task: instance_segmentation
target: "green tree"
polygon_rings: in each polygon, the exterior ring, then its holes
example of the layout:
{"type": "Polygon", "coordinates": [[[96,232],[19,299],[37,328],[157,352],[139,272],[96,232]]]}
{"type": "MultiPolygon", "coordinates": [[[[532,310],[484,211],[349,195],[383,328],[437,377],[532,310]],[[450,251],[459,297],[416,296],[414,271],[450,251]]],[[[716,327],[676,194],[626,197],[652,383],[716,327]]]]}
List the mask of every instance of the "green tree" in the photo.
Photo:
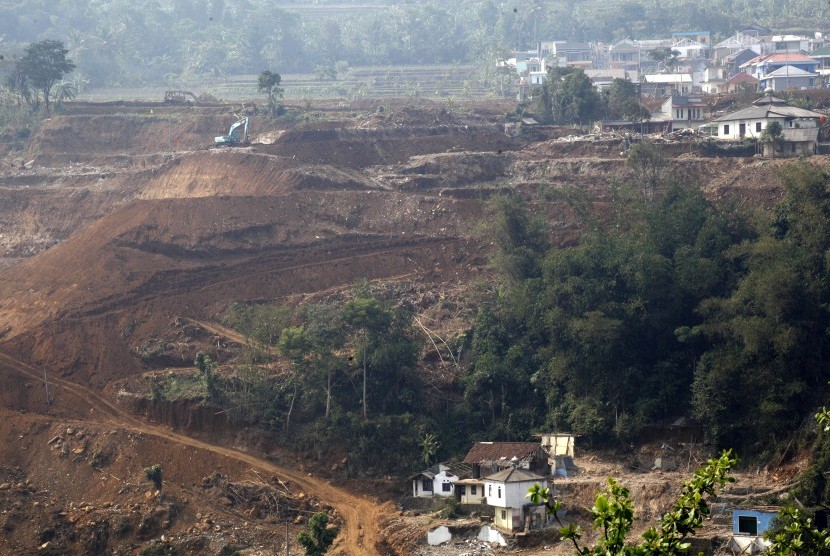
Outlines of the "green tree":
{"type": "Polygon", "coordinates": [[[600,118],[602,105],[601,97],[591,81],[582,69],[566,67],[564,68],[554,67],[549,69],[546,86],[550,105],[548,112],[555,124],[585,124],[600,118]]]}
{"type": "Polygon", "coordinates": [[[621,108],[621,114],[622,118],[633,123],[642,123],[650,120],[651,114],[649,110],[634,99],[629,99],[624,102],[621,108]]]}
{"type": "Polygon", "coordinates": [[[796,508],[788,507],[782,509],[774,520],[772,528],[765,533],[764,538],[772,543],[765,553],[771,556],[823,556],[830,553],[830,533],[826,530],[818,530],[812,518],[805,516],[803,511],[796,508]]]}
{"type": "Polygon", "coordinates": [[[527,496],[535,504],[545,503],[549,514],[553,515],[562,526],[560,533],[562,538],[573,543],[577,554],[603,556],[675,556],[688,553],[690,545],[687,539],[703,526],[703,521],[710,513],[706,497],[712,497],[727,484],[735,480],[727,475],[738,461],[727,450],[718,458],[710,459],[704,467],[694,473],[693,478],[684,483],[682,490],[672,510],[662,517],[658,526],[649,528],[637,544],[632,544],[628,538],[634,522],[634,509],[629,490],[610,477],[605,491],[597,494],[594,505],[589,511],[594,529],[601,533],[595,547],[580,546],[583,533],[579,526],[561,524],[558,517],[564,505],[554,499],[550,490],[536,485],[530,489],[527,496]]]}
{"type": "Polygon", "coordinates": [[[648,56],[659,64],[662,64],[665,69],[672,70],[678,63],[678,59],[681,53],[680,52],[669,47],[662,47],[649,51],[648,56]]]}
{"type": "Polygon", "coordinates": [[[618,120],[624,118],[624,107],[631,101],[637,102],[638,96],[637,84],[628,79],[614,78],[611,84],[603,93],[603,97],[607,107],[607,118],[613,120],[618,120]]]}
{"type": "Polygon", "coordinates": [[[319,303],[305,305],[303,309],[303,316],[305,320],[305,333],[311,343],[314,360],[314,370],[317,375],[325,378],[325,417],[329,418],[331,411],[332,395],[336,373],[345,366],[343,358],[337,354],[344,346],[346,338],[345,324],[342,319],[339,309],[334,303],[319,303]]]}
{"type": "Polygon", "coordinates": [[[219,396],[219,380],[215,372],[218,362],[214,361],[210,356],[202,352],[198,352],[194,361],[194,365],[198,370],[200,378],[206,389],[209,398],[214,399],[219,396]]]}
{"type": "Polygon", "coordinates": [[[421,440],[422,458],[425,466],[429,467],[441,446],[437,436],[433,433],[428,433],[423,436],[421,440]]]}
{"type": "Polygon", "coordinates": [[[658,187],[662,181],[664,172],[667,165],[667,161],[666,157],[657,146],[652,143],[643,142],[633,145],[630,150],[626,162],[627,166],[634,171],[640,183],[641,190],[645,198],[652,199],[658,187]]]}
{"type": "Polygon", "coordinates": [[[827,379],[821,373],[830,354],[830,287],[827,278],[830,273],[830,175],[821,169],[803,162],[788,165],[781,173],[787,196],[778,206],[771,226],[761,229],[758,239],[734,248],[731,254],[742,275],[733,291],[721,297],[714,297],[701,303],[699,312],[703,320],[694,330],[709,342],[696,367],[693,394],[694,409],[713,442],[757,452],[776,450],[778,442],[786,442],[806,416],[803,412],[827,379]],[[737,393],[759,386],[751,401],[737,393]]]}
{"type": "Polygon", "coordinates": [[[783,128],[780,122],[774,121],[768,124],[759,138],[762,145],[769,145],[774,159],[775,153],[779,150],[782,142],[783,132],[783,128]]]}
{"type": "Polygon", "coordinates": [[[304,548],[306,556],[321,556],[325,555],[339,533],[339,529],[335,527],[328,527],[329,516],[323,512],[316,512],[310,519],[307,529],[298,533],[298,542],[304,548]]]}
{"type": "Polygon", "coordinates": [[[281,113],[283,109],[281,102],[278,100],[283,97],[284,89],[279,86],[281,82],[281,77],[279,73],[272,72],[269,70],[264,70],[259,74],[258,81],[258,91],[267,93],[267,101],[268,111],[271,118],[275,117],[281,113]]]}
{"type": "Polygon", "coordinates": [[[283,330],[278,343],[278,347],[281,353],[290,359],[294,371],[290,380],[290,386],[292,390],[290,405],[286,413],[286,422],[285,429],[287,435],[289,433],[291,417],[298,395],[299,385],[306,380],[307,368],[308,367],[307,360],[312,348],[312,344],[305,332],[304,327],[288,327],[283,330]]]}
{"type": "Polygon", "coordinates": [[[477,229],[477,234],[485,241],[491,242],[495,250],[492,260],[495,266],[512,279],[517,280],[538,276],[540,272],[540,261],[548,246],[545,227],[541,219],[532,217],[525,201],[519,195],[497,195],[489,198],[485,205],[485,217],[477,229]]]}
{"type": "Polygon", "coordinates": [[[42,92],[46,112],[49,113],[53,87],[57,83],[67,74],[75,69],[74,63],[67,58],[68,50],[64,48],[64,44],[60,41],[47,39],[30,45],[25,49],[24,54],[17,62],[21,73],[26,76],[28,83],[36,90],[42,92]]]}
{"type": "Polygon", "coordinates": [[[355,298],[347,302],[343,308],[342,313],[342,320],[358,332],[359,340],[358,349],[362,352],[361,359],[363,374],[362,401],[362,411],[364,419],[368,419],[367,379],[368,375],[369,355],[370,344],[391,325],[393,314],[384,307],[381,302],[373,298],[355,298]]]}
{"type": "Polygon", "coordinates": [[[144,469],[145,477],[153,483],[156,489],[160,491],[162,489],[163,475],[162,466],[159,464],[155,464],[144,469]]]}

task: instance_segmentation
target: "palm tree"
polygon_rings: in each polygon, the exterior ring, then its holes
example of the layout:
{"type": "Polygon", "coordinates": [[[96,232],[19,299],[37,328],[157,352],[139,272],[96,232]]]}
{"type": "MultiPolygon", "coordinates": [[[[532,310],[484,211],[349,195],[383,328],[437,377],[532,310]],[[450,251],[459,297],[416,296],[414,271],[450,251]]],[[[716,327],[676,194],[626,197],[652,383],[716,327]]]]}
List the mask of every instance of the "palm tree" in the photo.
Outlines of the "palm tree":
{"type": "Polygon", "coordinates": [[[424,464],[429,467],[433,458],[437,453],[441,446],[436,435],[432,433],[429,433],[424,435],[421,441],[422,453],[424,464]]]}

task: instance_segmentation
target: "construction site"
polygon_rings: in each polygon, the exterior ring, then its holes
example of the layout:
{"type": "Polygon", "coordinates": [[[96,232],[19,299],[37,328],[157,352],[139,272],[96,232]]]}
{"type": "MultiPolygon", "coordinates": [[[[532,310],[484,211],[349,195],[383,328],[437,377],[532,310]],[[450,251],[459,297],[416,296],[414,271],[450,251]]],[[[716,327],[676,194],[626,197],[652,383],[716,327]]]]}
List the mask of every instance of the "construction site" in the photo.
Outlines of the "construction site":
{"type": "MultiPolygon", "coordinates": [[[[515,104],[483,100],[452,104],[413,97],[287,103],[289,117],[271,120],[244,104],[226,105],[172,93],[166,102],[70,102],[46,120],[20,150],[0,143],[0,520],[1,554],[302,554],[296,538],[314,512],[325,511],[340,531],[330,553],[346,555],[405,554],[571,554],[574,547],[558,542],[556,533],[510,537],[504,545],[477,540],[479,519],[457,520],[399,509],[396,500],[406,492],[405,475],[344,475],[341,460],[321,461],[308,452],[287,449],[275,435],[235,424],[201,404],[152,400],[146,388],[147,376],[192,371],[196,353],[207,352],[229,369],[248,340],[222,323],[221,315],[234,303],[296,304],[342,294],[361,279],[396,292],[443,338],[461,334],[470,328],[475,312],[463,305],[464,296],[492,278],[488,243],[474,232],[486,200],[495,193],[518,192],[546,216],[556,245],[571,246],[580,235],[580,219],[563,199],[549,193],[577,186],[597,208],[608,205],[613,185],[633,174],[626,162],[630,136],[549,126],[504,129],[515,104]],[[456,529],[451,541],[436,546],[427,544],[427,534],[442,524],[456,529]],[[164,489],[155,489],[143,471],[156,462],[163,464],[164,489]]],[[[577,445],[576,473],[560,483],[573,519],[584,521],[595,494],[612,475],[631,488],[642,530],[672,506],[680,485],[707,457],[699,438],[685,443],[676,438],[647,444],[628,454],[606,453],[577,445]],[[654,468],[651,463],[671,452],[679,464],[670,469],[654,468]]],[[[786,160],[715,152],[704,137],[652,137],[667,159],[666,172],[695,181],[710,200],[729,198],[761,209],[771,207],[784,196],[778,169],[786,160]]],[[[741,471],[715,508],[699,549],[713,553],[724,548],[731,524],[719,508],[739,500],[776,500],[801,467],[797,460],[778,468],[741,471]]],[[[437,384],[459,379],[433,363],[422,367],[437,384]]],[[[811,161],[830,168],[830,156],[818,155],[811,161]]]]}

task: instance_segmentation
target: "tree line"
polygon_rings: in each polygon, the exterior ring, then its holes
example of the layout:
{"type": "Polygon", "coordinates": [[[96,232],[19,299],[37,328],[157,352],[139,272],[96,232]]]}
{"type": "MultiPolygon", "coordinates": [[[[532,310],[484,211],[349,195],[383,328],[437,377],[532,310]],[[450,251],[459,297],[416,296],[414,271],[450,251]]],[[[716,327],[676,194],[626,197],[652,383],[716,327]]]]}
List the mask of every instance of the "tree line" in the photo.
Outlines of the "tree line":
{"type": "MultiPolygon", "coordinates": [[[[614,189],[607,210],[598,213],[575,191],[568,200],[586,228],[577,246],[567,250],[547,245],[543,219],[532,217],[528,205],[518,197],[499,197],[490,201],[490,234],[499,244],[494,262],[502,271],[506,281],[480,309],[472,332],[470,369],[464,380],[466,398],[487,401],[470,409],[493,436],[507,439],[520,430],[570,430],[591,439],[634,440],[646,424],[689,414],[700,422],[714,446],[730,447],[755,457],[769,457],[784,450],[824,393],[828,374],[825,362],[830,348],[830,284],[828,277],[830,245],[830,175],[803,162],[788,166],[782,178],[787,192],[771,217],[729,201],[712,203],[695,187],[639,174],[637,180],[614,189]]],[[[642,151],[653,147],[634,148],[629,160],[648,158],[642,151]]]]}
{"type": "Polygon", "coordinates": [[[326,3],[282,3],[278,9],[265,0],[228,1],[224,0],[102,0],[0,0],[0,49],[7,61],[19,56],[26,45],[46,38],[63,41],[79,69],[79,82],[99,86],[132,86],[205,76],[256,75],[264,68],[285,74],[298,72],[328,75],[337,66],[426,64],[477,63],[488,76],[495,59],[506,57],[508,51],[531,48],[540,40],[602,41],[611,42],[625,38],[662,38],[674,31],[707,30],[724,39],[742,25],[753,21],[779,29],[803,29],[811,32],[828,22],[830,7],[826,3],[798,1],[784,3],[719,0],[702,5],[690,0],[665,0],[661,2],[603,2],[587,0],[568,2],[471,0],[388,3],[376,6],[371,2],[359,2],[359,9],[326,15],[326,3]]]}

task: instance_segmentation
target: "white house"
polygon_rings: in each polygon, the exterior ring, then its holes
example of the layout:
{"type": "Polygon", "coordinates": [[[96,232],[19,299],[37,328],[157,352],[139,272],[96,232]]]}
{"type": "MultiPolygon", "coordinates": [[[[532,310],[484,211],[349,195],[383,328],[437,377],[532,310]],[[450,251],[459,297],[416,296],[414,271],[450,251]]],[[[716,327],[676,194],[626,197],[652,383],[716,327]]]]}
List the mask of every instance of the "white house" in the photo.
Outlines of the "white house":
{"type": "Polygon", "coordinates": [[[720,117],[713,122],[717,127],[717,139],[738,140],[748,137],[758,139],[770,123],[777,122],[782,126],[782,140],[777,152],[788,155],[810,155],[814,153],[818,135],[818,125],[825,119],[824,115],[787,104],[784,100],[773,95],[773,90],[767,89],[764,96],[754,102],[751,106],[720,117]]]}
{"type": "Polygon", "coordinates": [[[771,40],[772,50],[776,53],[785,53],[806,52],[810,50],[811,42],[810,38],[805,36],[789,35],[774,35],[771,40]]]}
{"type": "Polygon", "coordinates": [[[695,40],[688,38],[683,38],[671,46],[671,49],[680,53],[680,58],[703,58],[708,57],[709,49],[708,45],[703,44],[695,40]]]}
{"type": "Polygon", "coordinates": [[[671,120],[671,130],[675,130],[693,127],[697,127],[703,123],[706,117],[708,110],[708,105],[702,97],[673,95],[664,102],[661,108],[661,112],[669,116],[671,120]]]}
{"type": "Polygon", "coordinates": [[[481,504],[485,503],[485,491],[484,484],[482,479],[467,478],[456,481],[455,486],[456,499],[463,504],[481,504]]]}
{"type": "Polygon", "coordinates": [[[526,496],[530,488],[537,484],[544,487],[548,485],[546,477],[525,470],[511,467],[483,479],[486,504],[495,507],[494,526],[509,531],[541,529],[549,523],[545,505],[533,505],[526,496]]]}
{"type": "MultiPolygon", "coordinates": [[[[453,463],[440,463],[428,469],[412,476],[408,479],[412,485],[412,496],[417,497],[427,497],[438,496],[449,497],[454,496],[454,483],[459,480],[459,476],[464,474],[464,469],[458,469],[458,465],[453,463]]],[[[470,468],[466,468],[468,473],[470,468]]]]}
{"type": "Polygon", "coordinates": [[[693,82],[691,74],[687,73],[674,73],[670,74],[648,74],[643,76],[644,80],[642,87],[643,94],[650,94],[653,96],[667,96],[673,93],[680,94],[687,94],[692,92],[693,82]]]}

